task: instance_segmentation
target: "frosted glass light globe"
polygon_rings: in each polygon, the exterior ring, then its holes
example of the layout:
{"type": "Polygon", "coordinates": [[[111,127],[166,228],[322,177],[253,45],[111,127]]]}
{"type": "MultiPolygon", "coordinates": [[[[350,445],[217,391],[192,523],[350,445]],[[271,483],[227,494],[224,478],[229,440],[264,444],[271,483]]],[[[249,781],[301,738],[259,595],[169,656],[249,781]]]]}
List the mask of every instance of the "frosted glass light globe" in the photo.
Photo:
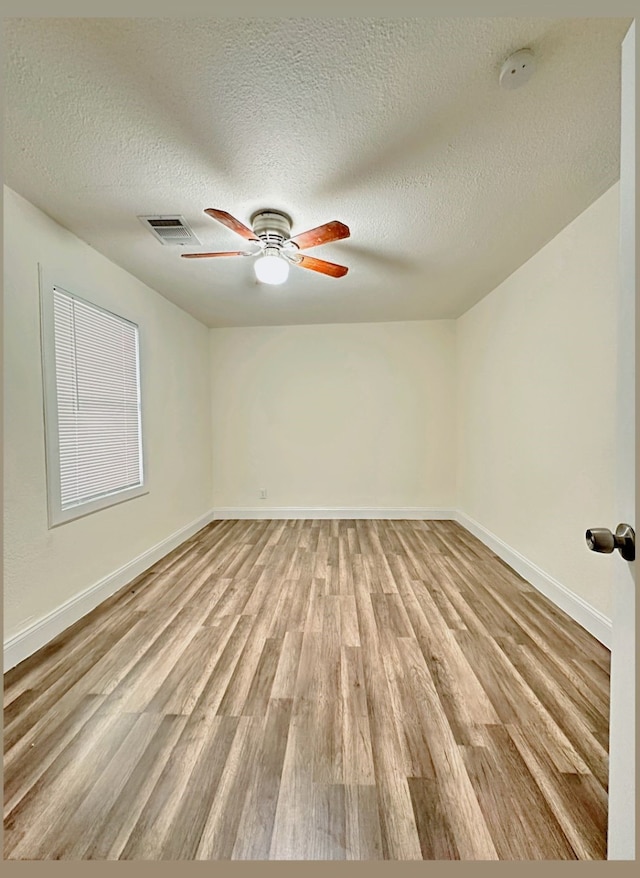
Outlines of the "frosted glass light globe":
{"type": "Polygon", "coordinates": [[[260,282],[274,285],[283,283],[287,279],[289,272],[289,264],[285,259],[277,255],[265,255],[256,260],[254,267],[256,276],[260,282]]]}

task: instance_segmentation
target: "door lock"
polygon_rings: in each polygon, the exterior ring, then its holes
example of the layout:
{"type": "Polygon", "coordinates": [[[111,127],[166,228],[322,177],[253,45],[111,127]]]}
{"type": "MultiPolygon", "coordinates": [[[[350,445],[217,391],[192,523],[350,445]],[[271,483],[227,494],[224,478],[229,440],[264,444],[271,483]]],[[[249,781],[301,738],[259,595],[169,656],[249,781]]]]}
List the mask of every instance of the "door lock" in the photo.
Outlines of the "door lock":
{"type": "Polygon", "coordinates": [[[613,534],[608,528],[594,528],[587,530],[585,536],[588,548],[595,552],[610,554],[617,548],[624,560],[631,561],[635,560],[635,532],[629,524],[620,523],[613,534]]]}

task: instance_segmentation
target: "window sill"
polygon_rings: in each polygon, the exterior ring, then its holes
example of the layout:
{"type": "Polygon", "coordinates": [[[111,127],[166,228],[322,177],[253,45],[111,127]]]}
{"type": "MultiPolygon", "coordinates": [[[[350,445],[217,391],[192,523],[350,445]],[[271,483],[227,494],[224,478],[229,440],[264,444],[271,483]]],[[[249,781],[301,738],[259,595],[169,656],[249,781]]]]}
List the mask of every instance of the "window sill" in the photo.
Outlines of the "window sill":
{"type": "Polygon", "coordinates": [[[105,496],[67,509],[49,509],[49,529],[51,529],[94,513],[150,493],[146,484],[136,487],[105,496]]]}

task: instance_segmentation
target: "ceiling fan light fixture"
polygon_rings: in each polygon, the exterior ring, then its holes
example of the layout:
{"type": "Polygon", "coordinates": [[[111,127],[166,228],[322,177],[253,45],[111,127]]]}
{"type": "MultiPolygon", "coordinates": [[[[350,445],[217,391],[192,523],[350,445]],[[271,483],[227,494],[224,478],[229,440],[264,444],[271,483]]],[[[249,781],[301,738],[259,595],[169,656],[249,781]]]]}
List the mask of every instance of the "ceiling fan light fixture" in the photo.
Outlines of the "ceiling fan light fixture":
{"type": "Polygon", "coordinates": [[[287,279],[289,274],[289,263],[275,250],[267,250],[264,255],[260,256],[256,261],[254,265],[255,272],[257,279],[261,282],[273,285],[283,284],[287,279]]]}
{"type": "Polygon", "coordinates": [[[290,264],[335,278],[343,277],[348,271],[348,267],[302,254],[298,250],[317,246],[350,237],[349,227],[336,219],[290,238],[291,220],[288,215],[276,210],[260,210],[251,217],[252,229],[227,212],[216,208],[207,208],[205,213],[259,248],[253,251],[232,251],[180,254],[185,258],[208,258],[230,256],[259,256],[253,267],[258,281],[279,286],[287,280],[290,264]]]}

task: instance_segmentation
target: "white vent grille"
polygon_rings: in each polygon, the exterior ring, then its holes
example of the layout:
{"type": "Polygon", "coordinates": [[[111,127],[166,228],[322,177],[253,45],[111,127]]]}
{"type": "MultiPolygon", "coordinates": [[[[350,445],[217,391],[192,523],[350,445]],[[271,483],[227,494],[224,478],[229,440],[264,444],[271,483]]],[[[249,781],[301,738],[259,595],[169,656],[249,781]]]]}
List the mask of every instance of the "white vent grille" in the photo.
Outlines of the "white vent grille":
{"type": "Polygon", "coordinates": [[[182,246],[185,245],[193,246],[201,243],[194,234],[182,216],[168,216],[140,216],[138,217],[143,223],[161,243],[165,244],[182,246]]]}

